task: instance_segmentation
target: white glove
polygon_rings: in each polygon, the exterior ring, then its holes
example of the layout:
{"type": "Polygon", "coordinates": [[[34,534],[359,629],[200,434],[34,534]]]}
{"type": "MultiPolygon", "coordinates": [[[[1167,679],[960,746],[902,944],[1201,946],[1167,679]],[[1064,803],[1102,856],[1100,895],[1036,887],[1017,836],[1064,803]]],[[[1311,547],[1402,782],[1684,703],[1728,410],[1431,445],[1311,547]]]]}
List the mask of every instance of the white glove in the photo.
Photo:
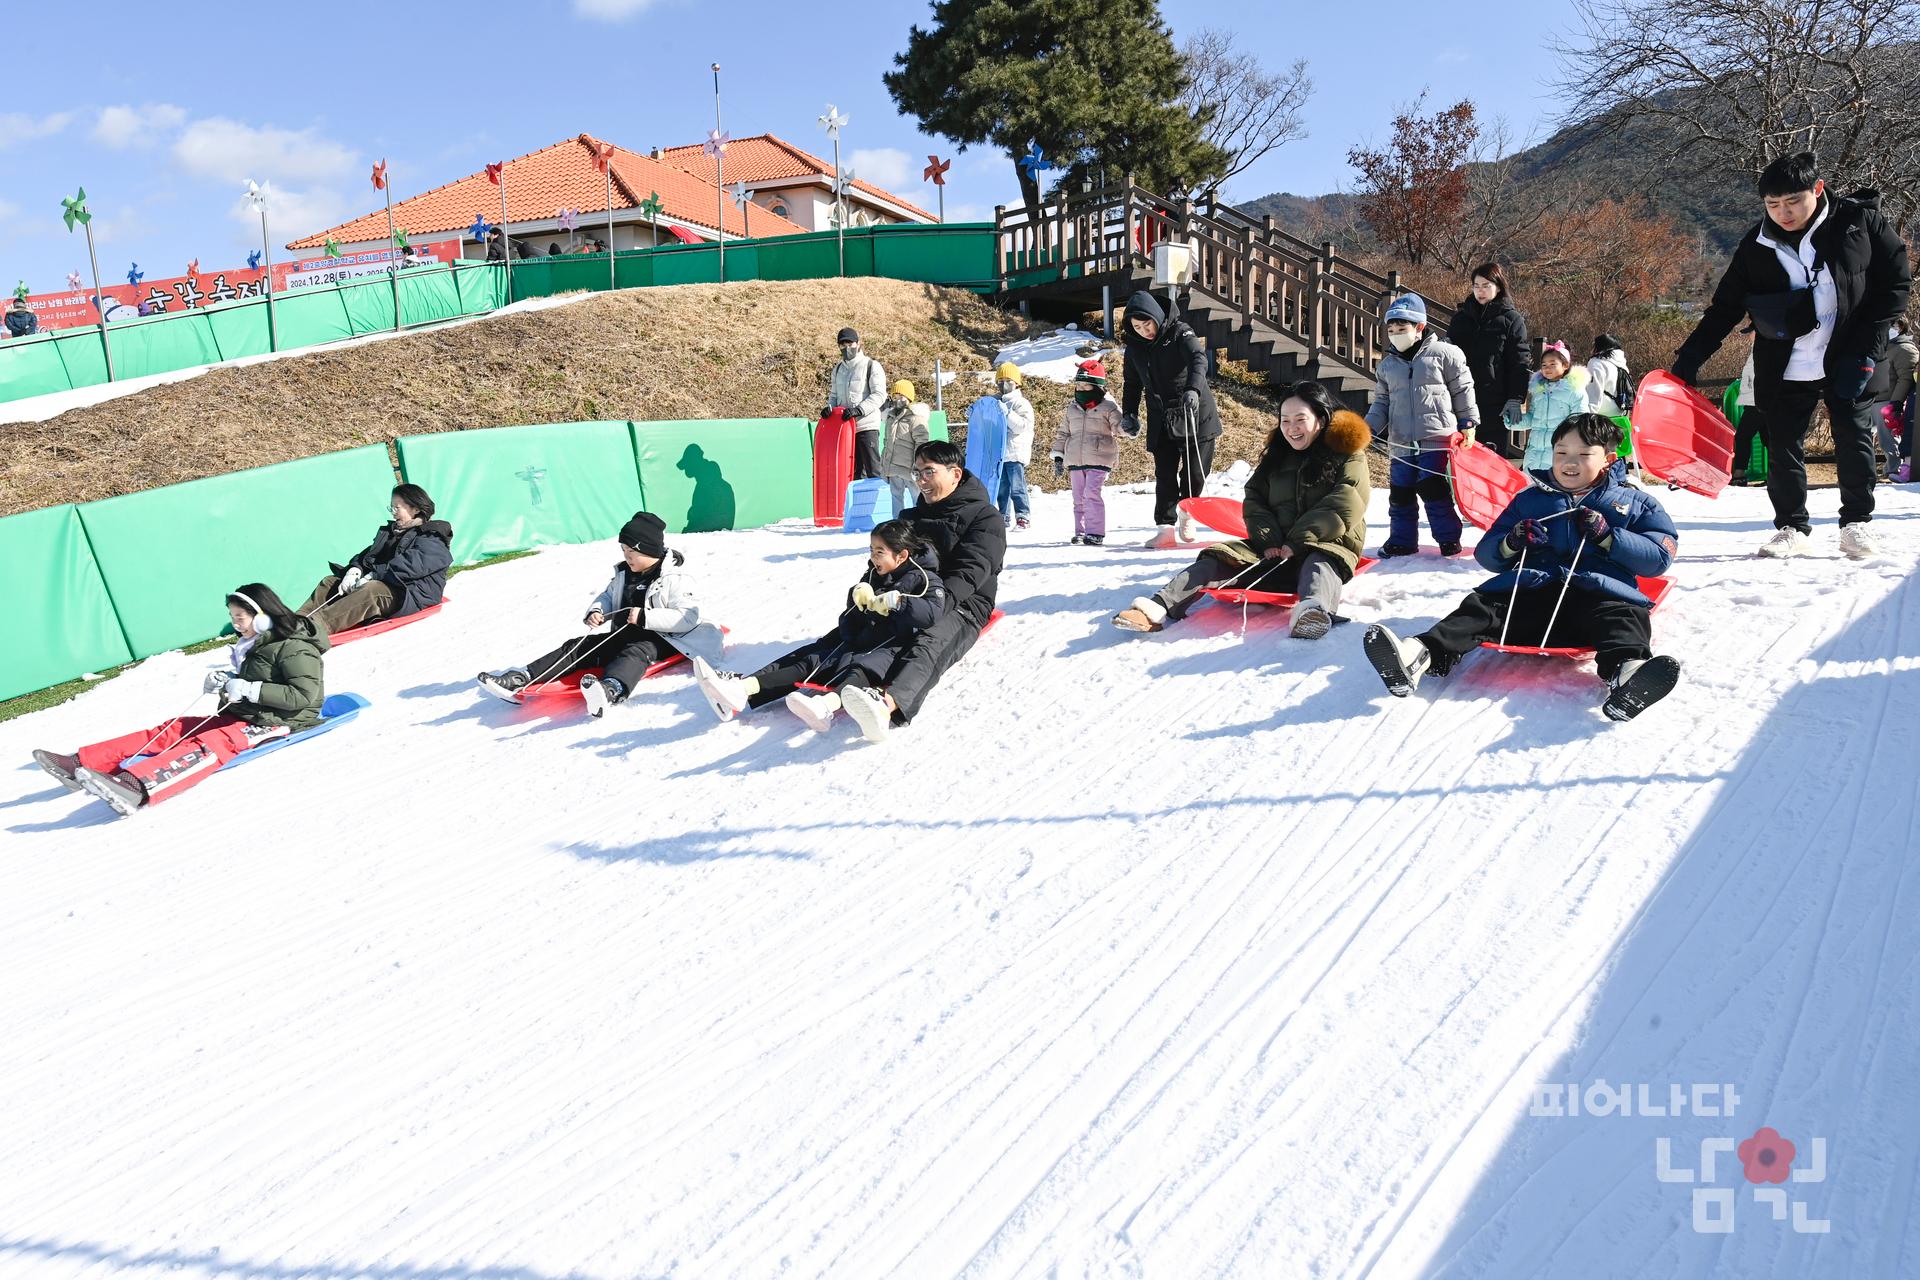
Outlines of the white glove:
{"type": "Polygon", "coordinates": [[[203,693],[216,693],[221,691],[229,680],[237,677],[237,672],[225,669],[215,669],[208,672],[203,682],[203,693]]]}
{"type": "Polygon", "coordinates": [[[870,584],[863,580],[853,588],[851,596],[853,607],[861,610],[872,611],[875,606],[876,596],[870,584]]]}
{"type": "Polygon", "coordinates": [[[871,606],[872,611],[884,616],[889,614],[900,605],[901,594],[896,590],[884,592],[873,598],[871,606]]]}
{"type": "Polygon", "coordinates": [[[337,589],[337,594],[343,596],[349,594],[364,585],[369,581],[364,571],[357,567],[350,567],[340,579],[337,589]]]}
{"type": "Polygon", "coordinates": [[[262,688],[262,682],[245,680],[233,674],[224,682],[223,695],[228,703],[252,702],[257,700],[262,688]]]}

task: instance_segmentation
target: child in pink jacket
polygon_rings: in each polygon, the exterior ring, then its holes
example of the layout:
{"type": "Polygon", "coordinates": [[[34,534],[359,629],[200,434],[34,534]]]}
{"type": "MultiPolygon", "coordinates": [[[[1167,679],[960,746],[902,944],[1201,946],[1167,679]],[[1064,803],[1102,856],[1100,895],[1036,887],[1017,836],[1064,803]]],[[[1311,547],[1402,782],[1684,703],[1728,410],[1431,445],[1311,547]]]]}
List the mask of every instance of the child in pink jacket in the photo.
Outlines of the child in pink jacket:
{"type": "Polygon", "coordinates": [[[1106,526],[1103,484],[1118,458],[1123,417],[1120,405],[1107,393],[1107,373],[1101,361],[1091,359],[1081,363],[1073,383],[1073,398],[1065,409],[1052,454],[1055,478],[1070,474],[1074,512],[1073,544],[1103,545],[1106,526]]]}

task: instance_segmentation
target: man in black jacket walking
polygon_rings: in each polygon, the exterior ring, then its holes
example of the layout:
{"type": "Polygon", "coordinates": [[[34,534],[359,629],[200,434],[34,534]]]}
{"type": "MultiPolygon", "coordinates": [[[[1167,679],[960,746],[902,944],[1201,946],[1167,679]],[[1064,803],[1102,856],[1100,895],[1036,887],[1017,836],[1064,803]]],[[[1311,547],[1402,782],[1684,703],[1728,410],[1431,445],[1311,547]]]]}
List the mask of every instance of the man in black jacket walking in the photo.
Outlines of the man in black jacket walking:
{"type": "Polygon", "coordinates": [[[1179,501],[1202,494],[1222,427],[1218,409],[1207,380],[1207,354],[1204,343],[1183,321],[1169,320],[1159,302],[1148,292],[1138,291],[1129,298],[1123,321],[1123,428],[1130,436],[1139,434],[1138,412],[1144,396],[1147,408],[1146,447],[1155,460],[1156,482],[1155,517],[1157,531],[1147,546],[1163,548],[1177,546],[1176,522],[1179,518],[1179,538],[1193,540],[1193,523],[1178,510],[1179,501]]]}
{"type": "Polygon", "coordinates": [[[1740,241],[1703,317],[1672,361],[1671,373],[1689,384],[1745,314],[1754,328],[1754,404],[1762,411],[1770,460],[1768,486],[1777,532],[1759,551],[1774,558],[1804,554],[1811,529],[1806,506],[1805,436],[1822,401],[1829,408],[1841,494],[1839,547],[1849,558],[1864,559],[1876,553],[1867,527],[1874,507],[1875,468],[1870,383],[1886,351],[1890,324],[1906,307],[1912,271],[1903,242],[1879,211],[1878,192],[1864,191],[1843,198],[1828,194],[1812,153],[1798,153],[1772,161],[1758,179],[1766,214],[1740,241]]]}
{"type": "Polygon", "coordinates": [[[993,612],[1006,548],[1006,524],[981,480],[965,470],[959,450],[948,441],[929,441],[919,446],[914,455],[915,480],[922,497],[901,516],[933,547],[946,590],[945,613],[906,650],[887,676],[884,695],[868,689],[842,689],[843,706],[870,742],[883,739],[892,723],[908,723],[942,676],[968,653],[993,612]]]}

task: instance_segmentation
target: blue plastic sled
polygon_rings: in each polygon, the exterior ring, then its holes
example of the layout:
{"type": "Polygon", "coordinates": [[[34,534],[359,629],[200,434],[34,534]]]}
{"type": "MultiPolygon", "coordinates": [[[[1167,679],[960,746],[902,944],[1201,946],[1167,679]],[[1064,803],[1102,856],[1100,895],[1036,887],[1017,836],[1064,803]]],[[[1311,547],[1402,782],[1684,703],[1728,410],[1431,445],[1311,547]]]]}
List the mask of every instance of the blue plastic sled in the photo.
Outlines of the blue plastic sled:
{"type": "Polygon", "coordinates": [[[990,498],[997,502],[1007,435],[1006,411],[996,396],[982,396],[968,408],[965,465],[986,487],[990,498]]]}
{"type": "Polygon", "coordinates": [[[843,511],[842,530],[848,532],[869,532],[879,524],[899,514],[893,510],[892,490],[885,478],[870,478],[852,481],[848,486],[843,511]]]}
{"type": "Polygon", "coordinates": [[[321,710],[323,720],[317,725],[284,737],[273,739],[239,754],[227,763],[226,768],[236,767],[271,753],[330,731],[354,719],[370,703],[363,696],[352,693],[330,694],[324,701],[321,710]]]}

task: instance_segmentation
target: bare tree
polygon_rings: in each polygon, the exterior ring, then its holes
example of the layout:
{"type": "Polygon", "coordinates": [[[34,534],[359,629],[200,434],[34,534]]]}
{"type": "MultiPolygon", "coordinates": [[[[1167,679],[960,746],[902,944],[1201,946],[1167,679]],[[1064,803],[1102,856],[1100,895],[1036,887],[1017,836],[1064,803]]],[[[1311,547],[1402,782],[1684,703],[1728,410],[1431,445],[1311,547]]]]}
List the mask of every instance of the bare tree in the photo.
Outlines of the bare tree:
{"type": "Polygon", "coordinates": [[[1579,36],[1557,48],[1566,68],[1559,86],[1570,116],[1608,133],[1633,132],[1656,139],[1650,160],[1697,171],[1703,162],[1732,174],[1756,175],[1777,156],[1810,149],[1820,156],[1822,171],[1838,184],[1879,187],[1896,226],[1912,217],[1920,201],[1920,0],[1576,0],[1579,36]]]}
{"type": "Polygon", "coordinates": [[[1488,259],[1511,263],[1530,248],[1541,226],[1556,206],[1565,204],[1571,188],[1566,180],[1529,181],[1521,166],[1522,153],[1532,145],[1532,139],[1516,145],[1506,119],[1496,117],[1475,140],[1466,157],[1464,172],[1466,192],[1457,220],[1438,226],[1430,238],[1432,259],[1463,274],[1488,259]]]}
{"type": "Polygon", "coordinates": [[[1224,183],[1279,147],[1308,136],[1301,114],[1314,89],[1305,59],[1299,59],[1280,72],[1268,73],[1256,56],[1238,50],[1233,32],[1202,28],[1180,48],[1188,85],[1180,101],[1201,121],[1205,138],[1230,156],[1229,166],[1219,180],[1224,183]]]}

